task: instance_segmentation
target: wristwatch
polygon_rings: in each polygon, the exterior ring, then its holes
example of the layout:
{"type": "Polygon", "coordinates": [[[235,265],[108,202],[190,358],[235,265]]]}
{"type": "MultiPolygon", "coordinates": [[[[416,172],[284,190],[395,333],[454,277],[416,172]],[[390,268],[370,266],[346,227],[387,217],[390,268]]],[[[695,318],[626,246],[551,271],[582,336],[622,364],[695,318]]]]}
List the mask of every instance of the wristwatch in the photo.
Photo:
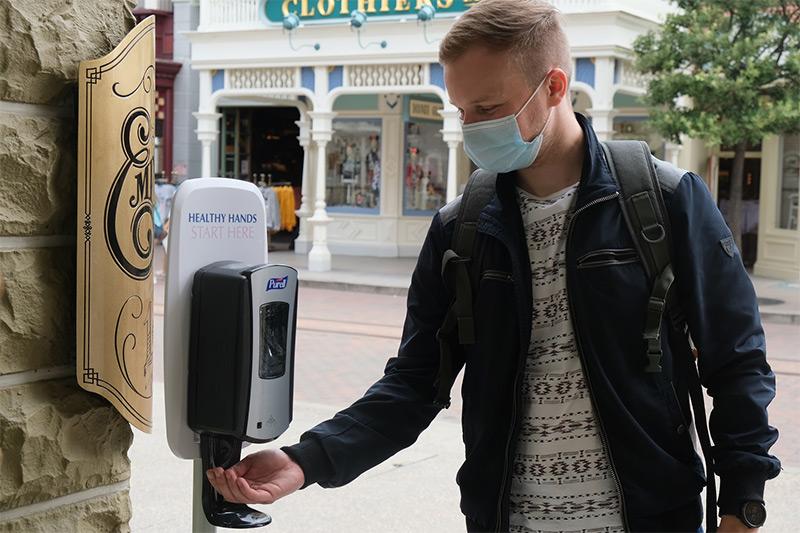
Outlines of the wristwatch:
{"type": "Polygon", "coordinates": [[[759,501],[745,501],[742,505],[737,517],[747,526],[750,528],[761,528],[764,524],[767,516],[765,504],[759,501]]]}

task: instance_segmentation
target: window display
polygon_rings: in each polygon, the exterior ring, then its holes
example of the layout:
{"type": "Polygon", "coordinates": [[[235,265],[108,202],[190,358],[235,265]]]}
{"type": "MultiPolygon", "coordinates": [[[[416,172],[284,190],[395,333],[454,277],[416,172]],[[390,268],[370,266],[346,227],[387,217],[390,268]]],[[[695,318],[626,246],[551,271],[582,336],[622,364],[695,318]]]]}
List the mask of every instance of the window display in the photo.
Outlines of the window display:
{"type": "Polygon", "coordinates": [[[782,163],[782,175],[779,201],[780,205],[778,227],[783,229],[798,230],[798,205],[800,201],[800,134],[783,136],[782,163]]]}
{"type": "Polygon", "coordinates": [[[404,215],[430,215],[446,204],[446,180],[448,148],[440,132],[442,126],[441,122],[419,121],[406,123],[405,134],[404,187],[404,215]]]}
{"type": "Polygon", "coordinates": [[[380,205],[381,167],[381,137],[382,123],[381,119],[334,119],[333,124],[334,133],[326,148],[327,162],[326,180],[327,184],[326,201],[330,212],[347,212],[369,214],[378,214],[380,205]]]}

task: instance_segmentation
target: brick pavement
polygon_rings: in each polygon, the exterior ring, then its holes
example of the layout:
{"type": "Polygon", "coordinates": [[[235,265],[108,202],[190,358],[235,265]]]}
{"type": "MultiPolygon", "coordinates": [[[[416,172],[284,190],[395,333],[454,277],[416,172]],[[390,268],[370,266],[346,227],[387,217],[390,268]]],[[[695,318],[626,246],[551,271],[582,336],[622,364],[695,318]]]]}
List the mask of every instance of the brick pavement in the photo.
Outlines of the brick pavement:
{"type": "MultiPolygon", "coordinates": [[[[301,288],[298,307],[298,320],[302,329],[298,329],[296,355],[295,396],[297,400],[332,405],[343,408],[355,401],[382,375],[387,360],[397,355],[406,309],[405,298],[397,296],[355,292],[346,292],[312,288],[301,288]],[[353,332],[369,325],[376,336],[368,336],[353,332]]],[[[454,401],[453,406],[439,416],[450,419],[460,417],[460,401],[454,401]]],[[[460,386],[460,379],[453,389],[460,386]]]]}
{"type": "Polygon", "coordinates": [[[779,439],[770,452],[778,457],[784,466],[800,467],[800,405],[797,400],[800,396],[800,375],[791,375],[777,373],[777,391],[775,399],[768,409],[770,424],[779,430],[779,439]]]}
{"type": "Polygon", "coordinates": [[[767,347],[768,357],[778,359],[800,361],[800,323],[796,324],[764,322],[763,325],[767,341],[767,347]]]}
{"type": "MultiPolygon", "coordinates": [[[[308,411],[309,401],[321,406],[345,407],[358,398],[381,375],[387,359],[396,354],[405,313],[405,297],[329,290],[303,287],[300,294],[299,314],[301,327],[297,339],[297,371],[295,383],[295,398],[298,403],[298,416],[308,411]]],[[[787,524],[792,523],[791,495],[796,494],[800,475],[800,430],[797,399],[800,393],[800,356],[800,329],[797,325],[764,323],[769,353],[778,374],[778,394],[770,409],[770,422],[780,430],[781,436],[773,451],[788,469],[777,481],[767,485],[772,517],[765,531],[789,531],[787,524]]],[[[324,514],[326,525],[346,523],[332,511],[357,504],[363,505],[367,481],[357,481],[347,488],[338,490],[335,496],[321,489],[308,489],[294,499],[285,500],[290,507],[296,500],[298,509],[315,509],[324,514]],[[327,508],[324,503],[329,500],[340,502],[327,508]],[[349,489],[353,495],[351,500],[345,500],[349,489]]],[[[394,465],[404,453],[410,464],[426,458],[431,449],[424,439],[439,443],[443,434],[461,450],[456,425],[448,424],[460,417],[459,382],[454,389],[454,406],[440,416],[441,422],[429,429],[418,444],[360,479],[381,479],[388,471],[404,472],[394,465]],[[441,429],[447,426],[454,428],[448,433],[441,429]]],[[[154,506],[162,513],[164,495],[158,494],[146,479],[145,464],[154,460],[146,453],[139,457],[135,446],[131,456],[136,465],[132,471],[142,479],[141,494],[154,496],[154,506]]],[[[156,287],[155,380],[161,381],[160,336],[163,325],[163,281],[159,279],[156,287]]],[[[168,455],[165,443],[159,443],[158,451],[163,456],[156,469],[169,471],[169,486],[176,485],[172,465],[186,466],[168,455]]],[[[457,468],[460,453],[449,449],[446,457],[458,459],[444,469],[441,482],[435,483],[437,495],[442,492],[457,468]]],[[[299,418],[284,444],[296,438],[297,434],[320,417],[299,418]]],[[[291,529],[274,524],[282,531],[315,531],[319,524],[316,518],[291,529]]],[[[426,470],[410,473],[411,487],[423,475],[428,485],[433,479],[428,466],[426,470]]],[[[436,516],[456,507],[457,495],[453,488],[452,503],[434,506],[436,516]]],[[[143,504],[132,491],[135,511],[147,514],[150,508],[143,504]]],[[[387,522],[379,521],[385,531],[404,531],[404,526],[391,527],[387,522]]],[[[146,436],[137,436],[136,446],[141,447],[153,440],[146,436]]],[[[452,531],[461,530],[461,516],[455,516],[452,531]]],[[[391,478],[388,485],[406,487],[399,478],[391,478]]],[[[306,511],[286,511],[275,515],[287,517],[306,511]]],[[[352,524],[351,511],[343,508],[341,514],[346,515],[352,524]]],[[[418,509],[420,504],[414,500],[407,508],[418,509]]],[[[370,485],[367,493],[382,493],[370,485]]],[[[175,515],[185,521],[185,511],[175,515]]],[[[190,504],[184,490],[184,506],[190,504]]],[[[444,458],[434,464],[444,464],[444,458]]],[[[356,530],[351,527],[338,530],[356,530]]]]}
{"type": "MultiPolygon", "coordinates": [[[[299,314],[301,328],[297,337],[295,399],[343,408],[359,398],[382,374],[386,361],[397,353],[406,307],[405,298],[399,296],[309,288],[301,288],[299,314]]],[[[776,398],[769,409],[770,423],[779,429],[780,437],[772,451],[788,466],[800,466],[800,393],[800,371],[791,369],[800,369],[800,326],[795,324],[780,324],[764,322],[768,351],[778,374],[776,398]],[[786,373],[785,368],[794,373],[786,373]]],[[[454,405],[440,416],[447,419],[458,419],[460,415],[460,380],[454,387],[454,405]]],[[[156,342],[160,337],[161,317],[156,315],[156,342]]],[[[156,380],[161,381],[161,361],[155,364],[156,380]]],[[[156,303],[164,302],[159,292],[164,288],[160,282],[157,286],[156,303]]]]}

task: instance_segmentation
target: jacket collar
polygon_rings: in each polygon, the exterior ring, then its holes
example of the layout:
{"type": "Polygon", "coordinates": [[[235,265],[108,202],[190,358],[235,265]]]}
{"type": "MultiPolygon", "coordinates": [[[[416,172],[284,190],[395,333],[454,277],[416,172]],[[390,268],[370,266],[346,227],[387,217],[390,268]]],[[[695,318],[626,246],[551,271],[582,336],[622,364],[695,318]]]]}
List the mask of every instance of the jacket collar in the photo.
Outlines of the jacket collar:
{"type": "MultiPolygon", "coordinates": [[[[584,160],[575,209],[578,209],[599,198],[615,193],[618,189],[605,158],[603,149],[588,119],[578,112],[574,114],[584,133],[584,160]]],[[[507,228],[512,227],[518,222],[519,212],[516,194],[516,177],[515,172],[498,174],[497,183],[497,194],[483,212],[499,222],[507,228]]]]}

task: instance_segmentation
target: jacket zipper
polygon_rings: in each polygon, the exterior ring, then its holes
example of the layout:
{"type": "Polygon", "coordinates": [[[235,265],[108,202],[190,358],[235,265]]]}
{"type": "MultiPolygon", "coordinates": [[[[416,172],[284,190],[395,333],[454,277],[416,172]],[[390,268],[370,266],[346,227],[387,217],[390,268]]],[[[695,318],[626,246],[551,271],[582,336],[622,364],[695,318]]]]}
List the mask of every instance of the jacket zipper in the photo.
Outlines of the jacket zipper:
{"type": "MultiPolygon", "coordinates": [[[[628,521],[624,497],[620,481],[608,443],[604,424],[598,408],[594,392],[591,385],[591,381],[576,325],[577,325],[576,318],[574,312],[574,305],[570,305],[570,314],[575,331],[575,335],[577,350],[583,366],[590,398],[597,416],[600,427],[600,438],[609,460],[610,466],[618,492],[621,513],[624,527],[626,531],[631,531],[628,521]]],[[[619,196],[619,191],[613,194],[599,198],[587,204],[575,212],[569,220],[567,252],[569,253],[569,244],[574,226],[574,221],[580,213],[593,206],[603,202],[611,200],[619,196]]],[[[567,282],[568,299],[572,301],[569,279],[568,277],[567,282]]]]}
{"type": "Polygon", "coordinates": [[[607,266],[625,265],[631,263],[639,262],[639,256],[635,249],[625,249],[613,250],[610,249],[606,250],[601,250],[590,252],[577,259],[577,269],[586,269],[607,266]]]}
{"type": "MultiPolygon", "coordinates": [[[[502,510],[506,492],[506,483],[508,478],[510,449],[515,431],[516,425],[516,414],[518,397],[521,390],[519,386],[519,377],[522,372],[524,361],[523,354],[527,355],[528,348],[521,345],[517,365],[513,386],[513,390],[511,414],[511,422],[504,452],[503,473],[501,481],[497,507],[497,515],[495,529],[496,533],[502,533],[501,527],[503,514],[502,510]]],[[[508,249],[510,254],[513,254],[513,248],[510,242],[500,235],[493,235],[508,249]]],[[[529,319],[529,324],[532,319],[530,315],[531,311],[529,304],[527,312],[529,319]]],[[[514,281],[513,273],[508,279],[514,281]]],[[[505,276],[507,273],[501,273],[505,276]]],[[[520,279],[520,283],[524,282],[520,279]]]]}
{"type": "Polygon", "coordinates": [[[489,279],[499,281],[509,282],[513,282],[513,276],[510,274],[505,272],[494,270],[487,270],[482,274],[481,279],[489,279]]]}
{"type": "Polygon", "coordinates": [[[508,465],[510,452],[516,425],[516,420],[517,398],[519,395],[519,376],[522,372],[522,355],[520,354],[514,381],[513,389],[514,391],[512,404],[511,417],[512,422],[505,448],[503,474],[501,480],[501,487],[497,510],[497,517],[495,529],[496,533],[501,533],[501,528],[503,516],[503,504],[506,494],[506,485],[509,470],[508,465]]]}

